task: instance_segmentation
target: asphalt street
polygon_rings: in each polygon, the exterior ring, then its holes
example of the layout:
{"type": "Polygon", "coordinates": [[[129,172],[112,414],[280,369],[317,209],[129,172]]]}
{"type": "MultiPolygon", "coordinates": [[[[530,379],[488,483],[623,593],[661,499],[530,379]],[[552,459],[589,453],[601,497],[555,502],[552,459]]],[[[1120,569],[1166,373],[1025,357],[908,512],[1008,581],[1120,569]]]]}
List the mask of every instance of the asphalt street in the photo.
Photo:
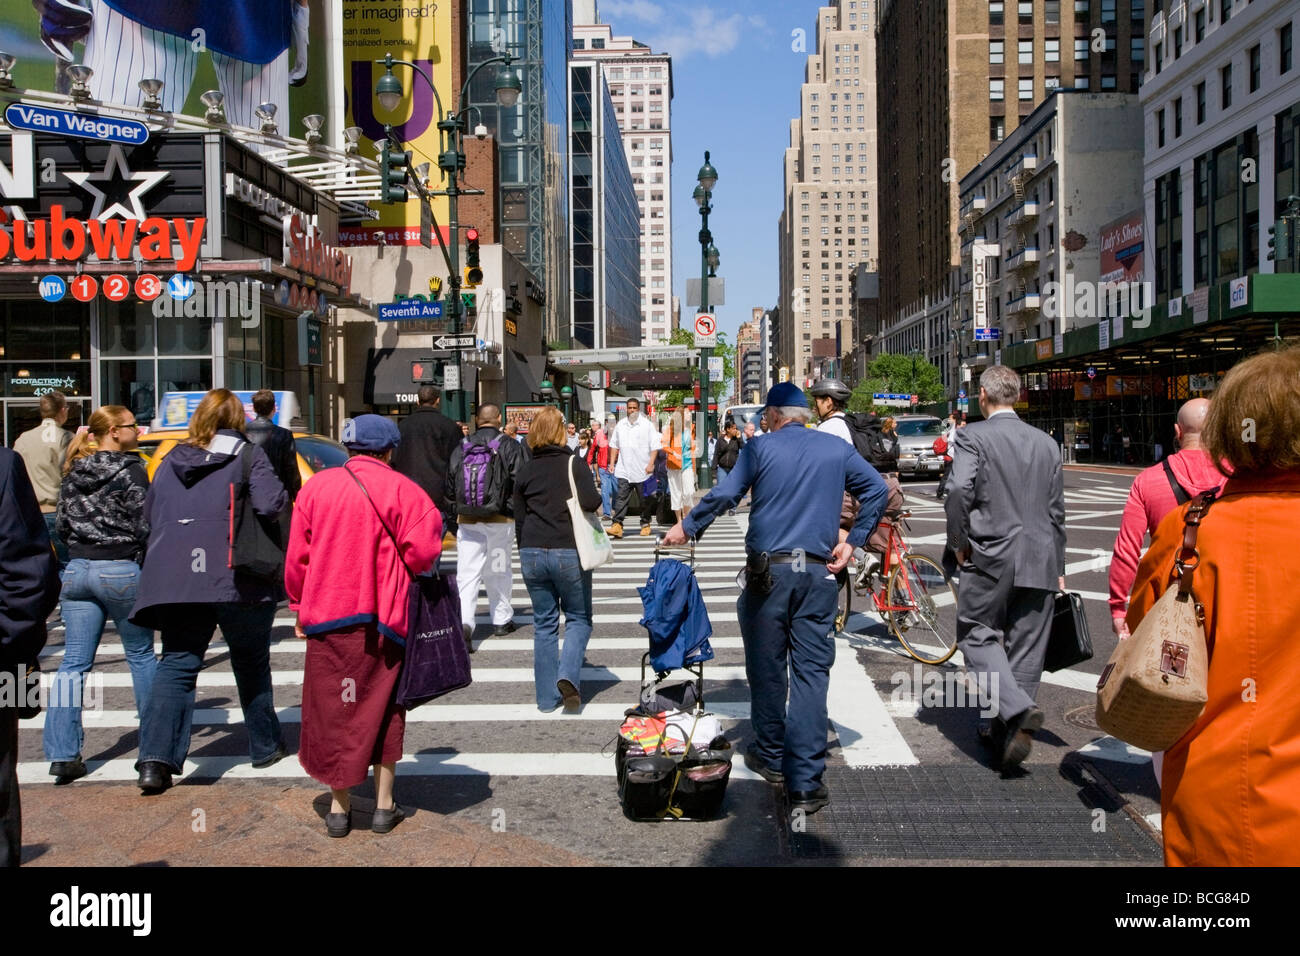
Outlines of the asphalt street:
{"type": "MultiPolygon", "coordinates": [[[[747,864],[816,860],[1159,862],[1159,844],[1145,817],[1158,824],[1158,795],[1148,756],[1099,733],[1091,719],[1096,678],[1114,645],[1106,602],[1108,558],[1132,475],[1080,470],[1067,470],[1067,586],[1084,597],[1095,648],[1094,660],[1045,678],[1038,700],[1048,719],[1023,773],[1008,779],[991,768],[974,735],[977,706],[956,707],[908,692],[959,671],[960,655],[939,668],[915,664],[874,613],[854,612],[839,638],[830,694],[830,806],[792,831],[775,789],[747,770],[740,759],[749,734],[749,700],[735,607],[746,514],[721,518],[695,550],[695,570],[713,624],[716,659],[706,667],[706,702],[723,719],[736,754],[723,815],[712,822],[637,823],[621,815],[611,752],[624,710],[636,704],[646,639],[637,592],[654,558],[654,538],[637,536],[634,517],[616,548],[617,560],[595,572],[595,625],[583,674],[584,707],[578,715],[538,712],[533,699],[531,611],[515,554],[512,563],[516,633],[490,637],[484,598],[480,597],[473,686],[410,712],[397,798],[418,812],[451,816],[547,844],[593,862],[636,865],[747,864]]],[[[293,757],[263,771],[250,768],[228,655],[218,635],[200,678],[190,758],[179,786],[153,801],[183,801],[230,780],[273,789],[312,784],[293,757]]],[[[91,774],[70,788],[105,782],[134,792],[137,721],[120,641],[110,624],[101,644],[96,669],[103,681],[102,700],[86,713],[85,756],[91,774]]],[[[297,745],[304,644],[293,637],[291,613],[280,611],[271,652],[277,705],[291,749],[297,745]]],[[[931,481],[905,482],[913,549],[939,557],[944,517],[931,481]]],[[[19,770],[26,806],[37,806],[52,786],[41,751],[42,716],[22,723],[19,770]]],[[[45,672],[56,670],[62,651],[62,631],[55,629],[42,661],[45,672]]],[[[50,862],[59,863],[57,833],[43,834],[50,862]]],[[[140,814],[158,804],[142,800],[140,814]]]]}

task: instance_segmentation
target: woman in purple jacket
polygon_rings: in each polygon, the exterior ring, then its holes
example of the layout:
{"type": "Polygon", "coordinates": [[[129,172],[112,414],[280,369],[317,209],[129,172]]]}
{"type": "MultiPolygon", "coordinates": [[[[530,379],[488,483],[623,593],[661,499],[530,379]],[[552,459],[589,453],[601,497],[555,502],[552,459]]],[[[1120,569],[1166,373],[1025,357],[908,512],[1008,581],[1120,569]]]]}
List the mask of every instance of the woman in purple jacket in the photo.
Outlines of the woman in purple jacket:
{"type": "Polygon", "coordinates": [[[233,505],[243,485],[242,456],[251,454],[248,499],[256,514],[275,518],[285,507],[289,498],[262,449],[245,441],[243,430],[246,419],[241,401],[227,389],[214,389],[201,400],[189,425],[189,438],[169,453],[156,472],[144,506],[151,533],[131,622],[160,631],[163,651],[156,673],[139,749],[139,784],[144,793],[160,793],[171,786],[173,773],[181,773],[189,747],[197,675],[218,624],[229,647],[237,690],[249,736],[250,754],[254,768],[269,767],[287,754],[273,704],[269,644],[281,583],[254,577],[233,568],[233,505]]]}

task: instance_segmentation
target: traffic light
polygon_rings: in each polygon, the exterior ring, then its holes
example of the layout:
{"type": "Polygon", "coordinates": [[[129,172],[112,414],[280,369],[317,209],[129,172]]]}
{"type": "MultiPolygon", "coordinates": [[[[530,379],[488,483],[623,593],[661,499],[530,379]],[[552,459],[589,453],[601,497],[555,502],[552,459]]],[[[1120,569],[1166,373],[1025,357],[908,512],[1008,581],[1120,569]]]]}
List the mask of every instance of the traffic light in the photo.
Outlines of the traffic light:
{"type": "Polygon", "coordinates": [[[463,285],[467,288],[475,288],[483,282],[483,273],[480,266],[479,245],[479,231],[473,227],[466,229],[466,262],[463,285]]]}
{"type": "Polygon", "coordinates": [[[1271,261],[1290,258],[1291,252],[1290,220],[1285,217],[1276,221],[1273,226],[1269,227],[1268,251],[1267,258],[1271,261]]]}
{"type": "Polygon", "coordinates": [[[385,140],[385,144],[381,154],[380,172],[381,182],[381,203],[405,202],[409,199],[405,186],[412,159],[412,151],[390,150],[389,140],[385,140]]]}

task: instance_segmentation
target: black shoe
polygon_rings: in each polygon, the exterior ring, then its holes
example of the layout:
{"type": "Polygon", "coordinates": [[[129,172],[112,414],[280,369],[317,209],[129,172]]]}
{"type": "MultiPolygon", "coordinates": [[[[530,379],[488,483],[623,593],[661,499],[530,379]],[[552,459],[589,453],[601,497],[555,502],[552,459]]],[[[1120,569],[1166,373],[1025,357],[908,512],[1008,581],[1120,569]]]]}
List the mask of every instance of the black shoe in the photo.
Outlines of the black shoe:
{"type": "Polygon", "coordinates": [[[784,777],[781,771],[775,770],[762,763],[761,759],[755,754],[747,750],[744,755],[743,760],[746,767],[758,774],[765,780],[770,783],[779,785],[784,783],[784,777]]]}
{"type": "Polygon", "coordinates": [[[581,696],[579,690],[569,680],[561,679],[557,681],[557,691],[561,694],[565,713],[577,713],[581,707],[581,696]]]}
{"type": "Polygon", "coordinates": [[[503,636],[518,630],[518,626],[513,619],[503,624],[495,626],[494,633],[497,636],[503,636]]]}
{"type": "Polygon", "coordinates": [[[339,838],[346,837],[350,832],[351,827],[350,818],[350,813],[346,812],[342,813],[327,813],[326,818],[327,835],[334,838],[339,838]]]}
{"type": "Polygon", "coordinates": [[[1014,768],[1027,759],[1031,750],[1033,733],[1042,728],[1044,717],[1043,713],[1034,705],[1009,720],[1006,725],[1001,766],[1004,770],[1014,768]]]}
{"type": "Polygon", "coordinates": [[[65,785],[87,775],[88,771],[80,755],[77,755],[73,760],[52,762],[49,771],[50,775],[55,777],[54,785],[65,785]]]}
{"type": "Polygon", "coordinates": [[[145,794],[160,794],[173,786],[172,771],[165,763],[150,761],[141,764],[139,774],[138,785],[145,794]]]}
{"type": "Polygon", "coordinates": [[[376,809],[373,814],[371,832],[382,834],[390,832],[405,818],[404,810],[395,802],[392,808],[387,810],[376,809]]]}
{"type": "Polygon", "coordinates": [[[475,653],[475,649],[473,639],[473,627],[467,626],[463,626],[463,631],[467,652],[471,654],[475,653]]]}
{"type": "Polygon", "coordinates": [[[285,745],[282,743],[273,754],[262,760],[251,763],[254,769],[263,769],[272,766],[288,755],[285,745]]]}
{"type": "Polygon", "coordinates": [[[829,791],[823,786],[811,791],[787,791],[787,798],[789,802],[791,811],[801,810],[806,814],[812,814],[829,804],[829,791]]]}

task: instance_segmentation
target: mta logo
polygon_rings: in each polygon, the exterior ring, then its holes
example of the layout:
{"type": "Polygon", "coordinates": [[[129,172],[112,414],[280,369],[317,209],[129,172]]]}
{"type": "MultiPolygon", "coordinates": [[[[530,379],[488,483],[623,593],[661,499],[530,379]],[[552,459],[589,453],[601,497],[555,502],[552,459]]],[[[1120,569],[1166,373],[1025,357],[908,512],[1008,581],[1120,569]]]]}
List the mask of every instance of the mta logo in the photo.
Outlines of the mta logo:
{"type": "Polygon", "coordinates": [[[176,300],[185,300],[194,294],[195,286],[192,280],[182,272],[172,275],[168,283],[168,291],[171,297],[176,300]]]}
{"type": "Polygon", "coordinates": [[[66,282],[61,277],[54,275],[48,275],[39,280],[39,293],[44,301],[53,303],[61,300],[67,292],[66,282]]]}

